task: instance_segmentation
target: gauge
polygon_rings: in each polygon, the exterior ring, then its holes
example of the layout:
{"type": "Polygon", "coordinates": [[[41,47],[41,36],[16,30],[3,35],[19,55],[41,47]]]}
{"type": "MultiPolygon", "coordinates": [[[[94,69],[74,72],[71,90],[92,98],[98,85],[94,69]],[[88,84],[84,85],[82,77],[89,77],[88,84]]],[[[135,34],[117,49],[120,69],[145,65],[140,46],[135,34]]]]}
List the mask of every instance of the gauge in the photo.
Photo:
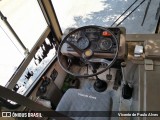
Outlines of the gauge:
{"type": "Polygon", "coordinates": [[[77,47],[83,50],[87,48],[88,47],[90,42],[89,41],[87,37],[80,37],[77,42],[77,47]]]}
{"type": "Polygon", "coordinates": [[[101,50],[107,50],[111,48],[112,46],[112,42],[111,38],[102,38],[101,40],[100,38],[99,45],[99,46],[101,50]]]}

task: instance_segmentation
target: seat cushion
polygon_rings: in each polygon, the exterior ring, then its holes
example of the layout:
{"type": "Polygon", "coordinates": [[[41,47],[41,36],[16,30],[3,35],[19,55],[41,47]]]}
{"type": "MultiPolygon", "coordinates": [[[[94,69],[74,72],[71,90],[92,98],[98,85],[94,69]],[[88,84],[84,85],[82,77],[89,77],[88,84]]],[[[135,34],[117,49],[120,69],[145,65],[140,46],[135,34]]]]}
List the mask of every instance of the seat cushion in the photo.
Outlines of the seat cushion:
{"type": "MultiPolygon", "coordinates": [[[[111,98],[109,92],[107,94],[106,91],[103,95],[103,93],[99,93],[95,91],[86,90],[80,89],[70,89],[66,91],[57,107],[56,111],[60,111],[67,114],[68,116],[75,117],[74,119],[78,119],[79,120],[83,119],[84,120],[84,118],[88,117],[90,117],[86,120],[93,119],[92,116],[93,118],[98,120],[99,119],[103,120],[102,116],[103,118],[105,113],[107,117],[108,112],[106,111],[111,111],[111,98]],[[101,118],[98,118],[98,114],[100,116],[101,118]],[[65,111],[66,112],[63,112],[61,111],[65,111]]],[[[107,118],[105,117],[104,119],[106,120],[107,118]]]]}

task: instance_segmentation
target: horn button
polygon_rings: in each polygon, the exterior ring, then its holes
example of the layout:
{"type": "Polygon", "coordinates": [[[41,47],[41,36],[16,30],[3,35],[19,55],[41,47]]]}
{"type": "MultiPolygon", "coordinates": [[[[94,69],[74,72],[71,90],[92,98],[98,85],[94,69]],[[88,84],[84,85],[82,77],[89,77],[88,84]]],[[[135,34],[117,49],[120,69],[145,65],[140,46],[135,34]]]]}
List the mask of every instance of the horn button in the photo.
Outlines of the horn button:
{"type": "Polygon", "coordinates": [[[92,57],[94,54],[94,52],[90,49],[88,49],[84,51],[83,56],[83,57],[88,59],[92,57]]]}

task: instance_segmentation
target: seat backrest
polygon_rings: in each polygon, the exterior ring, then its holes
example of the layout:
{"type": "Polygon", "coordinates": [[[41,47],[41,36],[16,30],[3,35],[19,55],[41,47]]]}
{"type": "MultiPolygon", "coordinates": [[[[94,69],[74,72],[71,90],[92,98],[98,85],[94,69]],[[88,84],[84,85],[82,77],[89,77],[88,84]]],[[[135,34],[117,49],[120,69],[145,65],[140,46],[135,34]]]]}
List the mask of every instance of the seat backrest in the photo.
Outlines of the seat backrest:
{"type": "MultiPolygon", "coordinates": [[[[68,112],[69,116],[76,117],[81,117],[83,120],[84,115],[86,117],[96,117],[97,119],[98,120],[98,116],[97,118],[96,114],[102,115],[104,118],[103,113],[106,111],[111,111],[111,98],[109,93],[109,91],[107,95],[106,91],[103,95],[103,93],[99,93],[95,91],[86,90],[80,89],[69,89],[63,96],[60,102],[57,107],[56,111],[61,111],[63,113],[62,111],[68,112]],[[68,111],[72,111],[74,113],[72,113],[68,111]],[[83,117],[82,117],[77,115],[82,115],[83,117]],[[83,114],[81,113],[85,113],[85,115],[83,114]],[[79,112],[74,112],[77,111],[79,112]]],[[[106,120],[106,116],[104,119],[106,120]]],[[[107,114],[107,113],[108,112],[104,113],[107,114]]],[[[86,119],[88,120],[88,118],[86,119]]]]}

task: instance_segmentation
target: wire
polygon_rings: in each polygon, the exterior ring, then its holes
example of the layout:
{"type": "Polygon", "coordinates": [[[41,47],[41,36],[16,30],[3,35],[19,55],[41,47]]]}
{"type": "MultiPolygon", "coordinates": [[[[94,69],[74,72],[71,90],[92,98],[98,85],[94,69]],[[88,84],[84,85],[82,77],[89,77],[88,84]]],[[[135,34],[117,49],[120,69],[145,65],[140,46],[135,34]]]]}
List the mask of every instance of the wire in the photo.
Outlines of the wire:
{"type": "Polygon", "coordinates": [[[24,58],[24,56],[20,51],[17,46],[16,46],[12,40],[6,32],[2,27],[0,24],[0,27],[9,39],[19,52],[24,58]]]}
{"type": "Polygon", "coordinates": [[[124,15],[135,3],[139,0],[135,0],[135,2],[130,5],[118,18],[112,23],[111,27],[124,15]]]}

